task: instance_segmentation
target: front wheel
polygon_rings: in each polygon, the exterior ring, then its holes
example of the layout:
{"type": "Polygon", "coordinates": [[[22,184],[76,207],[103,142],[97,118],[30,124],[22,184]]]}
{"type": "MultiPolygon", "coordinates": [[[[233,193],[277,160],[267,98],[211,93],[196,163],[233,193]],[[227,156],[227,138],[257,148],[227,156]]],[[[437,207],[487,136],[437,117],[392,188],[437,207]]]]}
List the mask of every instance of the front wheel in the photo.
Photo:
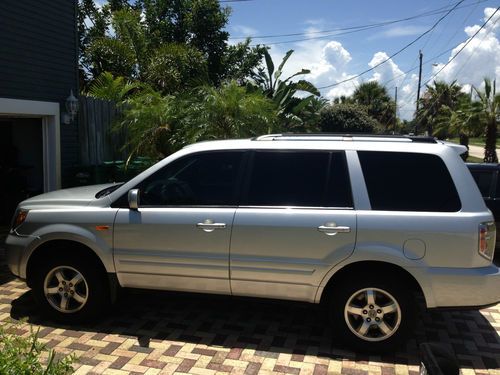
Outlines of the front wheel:
{"type": "Polygon", "coordinates": [[[98,315],[109,302],[109,286],[105,276],[89,261],[85,259],[78,259],[67,256],[58,256],[46,261],[38,267],[33,280],[33,292],[36,300],[47,317],[60,321],[71,323],[86,321],[98,315]]]}
{"type": "Polygon", "coordinates": [[[394,348],[407,338],[407,334],[413,326],[415,321],[415,307],[408,294],[410,292],[392,283],[380,281],[362,281],[354,282],[349,280],[336,287],[331,296],[330,305],[330,320],[335,336],[339,336],[347,344],[355,349],[366,351],[379,352],[387,351],[394,348]]]}

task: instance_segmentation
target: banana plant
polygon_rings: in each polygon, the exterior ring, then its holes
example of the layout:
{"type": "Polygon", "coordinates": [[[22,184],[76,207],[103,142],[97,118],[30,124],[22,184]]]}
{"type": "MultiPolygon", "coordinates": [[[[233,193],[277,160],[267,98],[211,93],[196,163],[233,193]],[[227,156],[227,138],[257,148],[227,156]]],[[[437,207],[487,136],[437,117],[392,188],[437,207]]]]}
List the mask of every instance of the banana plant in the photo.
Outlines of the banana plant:
{"type": "Polygon", "coordinates": [[[257,72],[254,78],[255,83],[261,88],[265,96],[272,100],[276,105],[278,114],[286,130],[293,130],[293,128],[301,128],[308,121],[304,113],[309,106],[312,105],[314,98],[319,97],[321,92],[310,82],[304,79],[294,80],[297,77],[307,75],[311,71],[307,69],[303,69],[283,79],[283,69],[286,63],[294,52],[293,50],[288,50],[276,71],[274,63],[267,49],[264,52],[265,68],[261,67],[257,72]]]}

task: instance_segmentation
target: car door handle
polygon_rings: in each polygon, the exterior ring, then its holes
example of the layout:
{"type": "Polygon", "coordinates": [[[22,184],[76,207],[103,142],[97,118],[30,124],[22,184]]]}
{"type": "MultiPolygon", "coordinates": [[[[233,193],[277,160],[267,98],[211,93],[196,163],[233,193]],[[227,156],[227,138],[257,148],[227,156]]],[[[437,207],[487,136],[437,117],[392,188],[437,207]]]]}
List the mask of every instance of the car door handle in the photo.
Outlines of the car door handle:
{"type": "Polygon", "coordinates": [[[322,232],[328,235],[332,235],[338,233],[350,233],[351,229],[350,227],[346,226],[327,225],[323,225],[318,227],[318,231],[322,232]]]}
{"type": "Polygon", "coordinates": [[[196,224],[196,227],[203,230],[207,232],[211,232],[215,230],[216,229],[225,229],[226,227],[226,223],[216,223],[211,220],[208,219],[203,222],[199,223],[196,224]]]}

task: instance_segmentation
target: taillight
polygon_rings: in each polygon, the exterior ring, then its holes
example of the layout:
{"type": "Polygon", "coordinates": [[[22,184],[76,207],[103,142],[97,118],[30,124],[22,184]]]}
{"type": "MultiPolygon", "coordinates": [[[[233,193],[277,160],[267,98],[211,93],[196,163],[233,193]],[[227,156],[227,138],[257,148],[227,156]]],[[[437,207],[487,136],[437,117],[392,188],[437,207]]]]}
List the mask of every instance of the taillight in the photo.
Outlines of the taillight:
{"type": "Polygon", "coordinates": [[[494,222],[484,222],[479,225],[479,249],[478,247],[479,254],[489,260],[493,259],[494,252],[496,239],[496,228],[494,222]]]}

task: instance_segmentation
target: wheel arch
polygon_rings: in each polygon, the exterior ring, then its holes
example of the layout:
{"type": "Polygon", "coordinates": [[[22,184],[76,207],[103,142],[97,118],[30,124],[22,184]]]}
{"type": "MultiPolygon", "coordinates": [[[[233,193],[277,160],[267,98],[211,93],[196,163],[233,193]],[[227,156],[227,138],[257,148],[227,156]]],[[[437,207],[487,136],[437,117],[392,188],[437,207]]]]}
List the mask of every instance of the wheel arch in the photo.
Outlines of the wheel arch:
{"type": "Polygon", "coordinates": [[[34,273],[34,269],[38,264],[48,257],[57,256],[62,253],[68,254],[71,250],[71,254],[80,259],[85,259],[90,261],[96,265],[98,271],[106,275],[107,271],[105,266],[101,259],[93,249],[81,242],[73,240],[61,239],[53,239],[42,243],[33,250],[30,255],[26,264],[26,282],[29,287],[32,287],[32,282],[34,273]]]}
{"type": "Polygon", "coordinates": [[[371,274],[376,270],[378,274],[385,275],[390,275],[400,282],[402,282],[414,292],[424,297],[427,303],[429,296],[425,293],[423,288],[414,276],[404,268],[393,263],[369,260],[367,261],[359,261],[347,264],[338,269],[329,279],[324,287],[320,287],[317,294],[316,301],[322,304],[326,302],[336,287],[340,286],[342,282],[347,280],[351,277],[355,277],[360,274],[364,275],[371,274]]]}

